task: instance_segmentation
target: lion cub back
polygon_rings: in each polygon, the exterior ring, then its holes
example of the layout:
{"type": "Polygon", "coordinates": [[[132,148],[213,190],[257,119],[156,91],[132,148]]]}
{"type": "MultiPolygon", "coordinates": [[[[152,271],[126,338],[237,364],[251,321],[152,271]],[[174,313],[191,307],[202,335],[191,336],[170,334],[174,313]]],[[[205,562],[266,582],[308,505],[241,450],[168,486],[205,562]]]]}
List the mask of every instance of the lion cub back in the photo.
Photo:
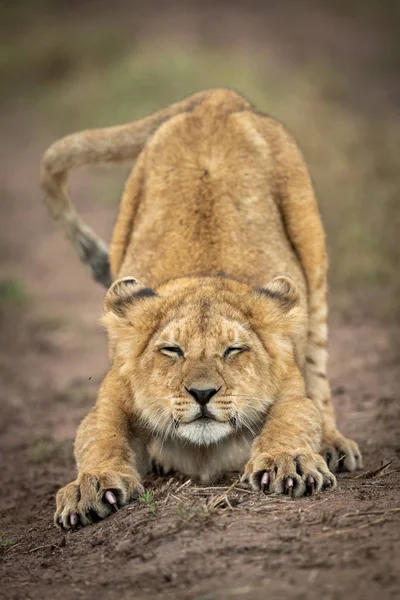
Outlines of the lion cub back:
{"type": "Polygon", "coordinates": [[[134,274],[154,287],[169,279],[191,275],[214,275],[221,272],[251,284],[260,285],[283,272],[291,277],[302,287],[303,278],[297,259],[285,232],[274,190],[272,171],[273,165],[271,145],[257,130],[257,116],[248,102],[233,92],[217,89],[193,110],[179,115],[160,126],[142,154],[127,184],[113,238],[111,260],[113,272],[119,276],[134,274]]]}

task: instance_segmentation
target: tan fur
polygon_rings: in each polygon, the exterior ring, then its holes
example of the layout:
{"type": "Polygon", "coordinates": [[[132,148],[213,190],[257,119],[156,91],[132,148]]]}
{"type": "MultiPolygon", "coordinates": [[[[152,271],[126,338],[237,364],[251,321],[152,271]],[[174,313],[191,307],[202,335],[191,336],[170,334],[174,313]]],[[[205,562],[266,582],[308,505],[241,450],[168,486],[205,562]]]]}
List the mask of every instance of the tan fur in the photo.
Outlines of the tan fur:
{"type": "MultiPolygon", "coordinates": [[[[58,186],[68,168],[86,163],[125,158],[138,159],[125,187],[111,245],[110,262],[112,276],[117,279],[107,293],[103,321],[109,332],[111,367],[100,391],[98,403],[78,429],[75,449],[79,473],[77,480],[58,492],[55,521],[65,528],[90,522],[95,514],[102,518],[111,512],[114,499],[122,506],[142,490],[142,478],[153,462],[206,482],[228,470],[242,470],[255,489],[298,496],[336,484],[321,454],[329,457],[332,470],[336,463],[351,471],[362,463],[357,444],[344,438],[336,428],[326,371],[327,312],[326,301],[327,261],[323,228],[308,171],[296,143],[278,122],[257,112],[240,95],[224,89],[201,93],[146,120],[102,132],[77,134],[59,142],[46,153],[42,170],[50,209],[68,231],[68,215],[75,214],[67,197],[58,186]],[[216,390],[204,409],[190,391],[216,390]]],[[[85,260],[94,267],[97,249],[105,257],[97,240],[85,260]]]]}

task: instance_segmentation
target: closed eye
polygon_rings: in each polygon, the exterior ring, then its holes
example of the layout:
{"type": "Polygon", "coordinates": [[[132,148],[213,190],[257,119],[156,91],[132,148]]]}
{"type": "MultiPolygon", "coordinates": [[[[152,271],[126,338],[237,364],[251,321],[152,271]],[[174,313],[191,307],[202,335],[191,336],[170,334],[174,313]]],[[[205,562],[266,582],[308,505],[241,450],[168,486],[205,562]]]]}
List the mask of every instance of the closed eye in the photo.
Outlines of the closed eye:
{"type": "Polygon", "coordinates": [[[159,351],[165,355],[168,356],[175,358],[182,357],[184,356],[182,349],[177,346],[164,346],[160,348],[159,347],[159,351]]]}
{"type": "Polygon", "coordinates": [[[227,358],[243,352],[248,350],[249,349],[245,346],[231,346],[226,349],[224,353],[224,358],[227,358]]]}

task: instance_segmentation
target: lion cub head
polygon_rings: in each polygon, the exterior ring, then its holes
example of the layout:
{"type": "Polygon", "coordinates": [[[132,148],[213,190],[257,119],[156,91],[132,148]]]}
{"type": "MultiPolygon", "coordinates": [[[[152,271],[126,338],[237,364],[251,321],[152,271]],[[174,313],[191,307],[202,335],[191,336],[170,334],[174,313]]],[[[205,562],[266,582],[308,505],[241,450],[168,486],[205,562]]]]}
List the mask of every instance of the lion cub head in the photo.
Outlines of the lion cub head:
{"type": "Polygon", "coordinates": [[[173,280],[153,291],[131,277],[126,277],[115,282],[106,294],[104,322],[109,332],[112,359],[122,378],[130,385],[132,392],[132,409],[153,432],[166,438],[172,436],[197,445],[210,445],[230,435],[248,433],[254,435],[262,423],[267,410],[279,392],[281,382],[294,366],[294,345],[296,336],[304,327],[306,317],[298,294],[292,282],[284,277],[276,278],[263,289],[255,289],[245,284],[222,278],[186,278],[173,280]]]}

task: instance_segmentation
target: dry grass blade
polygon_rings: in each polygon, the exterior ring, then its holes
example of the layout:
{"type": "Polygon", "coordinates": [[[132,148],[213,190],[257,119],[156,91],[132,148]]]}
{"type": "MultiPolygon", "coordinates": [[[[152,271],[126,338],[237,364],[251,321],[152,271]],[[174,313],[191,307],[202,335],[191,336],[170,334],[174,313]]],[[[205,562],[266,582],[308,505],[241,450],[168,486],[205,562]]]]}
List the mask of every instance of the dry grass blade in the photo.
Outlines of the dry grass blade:
{"type": "Polygon", "coordinates": [[[186,487],[189,486],[192,481],[193,480],[189,479],[185,482],[175,490],[176,492],[176,493],[186,487]]]}
{"type": "Polygon", "coordinates": [[[376,477],[382,476],[388,467],[393,463],[395,459],[390,460],[390,461],[376,469],[369,470],[354,477],[354,479],[368,479],[376,477]]]}
{"type": "Polygon", "coordinates": [[[18,543],[14,544],[9,548],[6,550],[5,550],[4,554],[6,554],[13,550],[18,546],[20,546],[21,543],[19,541],[18,543]]]}
{"type": "Polygon", "coordinates": [[[160,495],[162,494],[170,488],[176,481],[172,476],[170,479],[159,488],[158,492],[160,495]]]}
{"type": "Polygon", "coordinates": [[[232,485],[228,488],[221,494],[210,499],[207,504],[208,510],[213,510],[219,506],[224,502],[232,511],[233,508],[228,499],[228,495],[238,484],[240,481],[239,479],[234,481],[232,485]]]}
{"type": "Polygon", "coordinates": [[[41,545],[22,553],[23,554],[29,554],[45,548],[61,549],[60,546],[59,546],[55,544],[43,544],[45,545],[41,545]]]}
{"type": "MultiPolygon", "coordinates": [[[[219,492],[223,493],[227,493],[230,488],[228,488],[221,486],[208,486],[206,487],[195,487],[191,489],[191,493],[198,495],[207,495],[211,491],[219,492]]],[[[254,490],[241,487],[237,482],[235,488],[235,492],[240,493],[252,494],[253,495],[259,493],[254,490]]]]}

